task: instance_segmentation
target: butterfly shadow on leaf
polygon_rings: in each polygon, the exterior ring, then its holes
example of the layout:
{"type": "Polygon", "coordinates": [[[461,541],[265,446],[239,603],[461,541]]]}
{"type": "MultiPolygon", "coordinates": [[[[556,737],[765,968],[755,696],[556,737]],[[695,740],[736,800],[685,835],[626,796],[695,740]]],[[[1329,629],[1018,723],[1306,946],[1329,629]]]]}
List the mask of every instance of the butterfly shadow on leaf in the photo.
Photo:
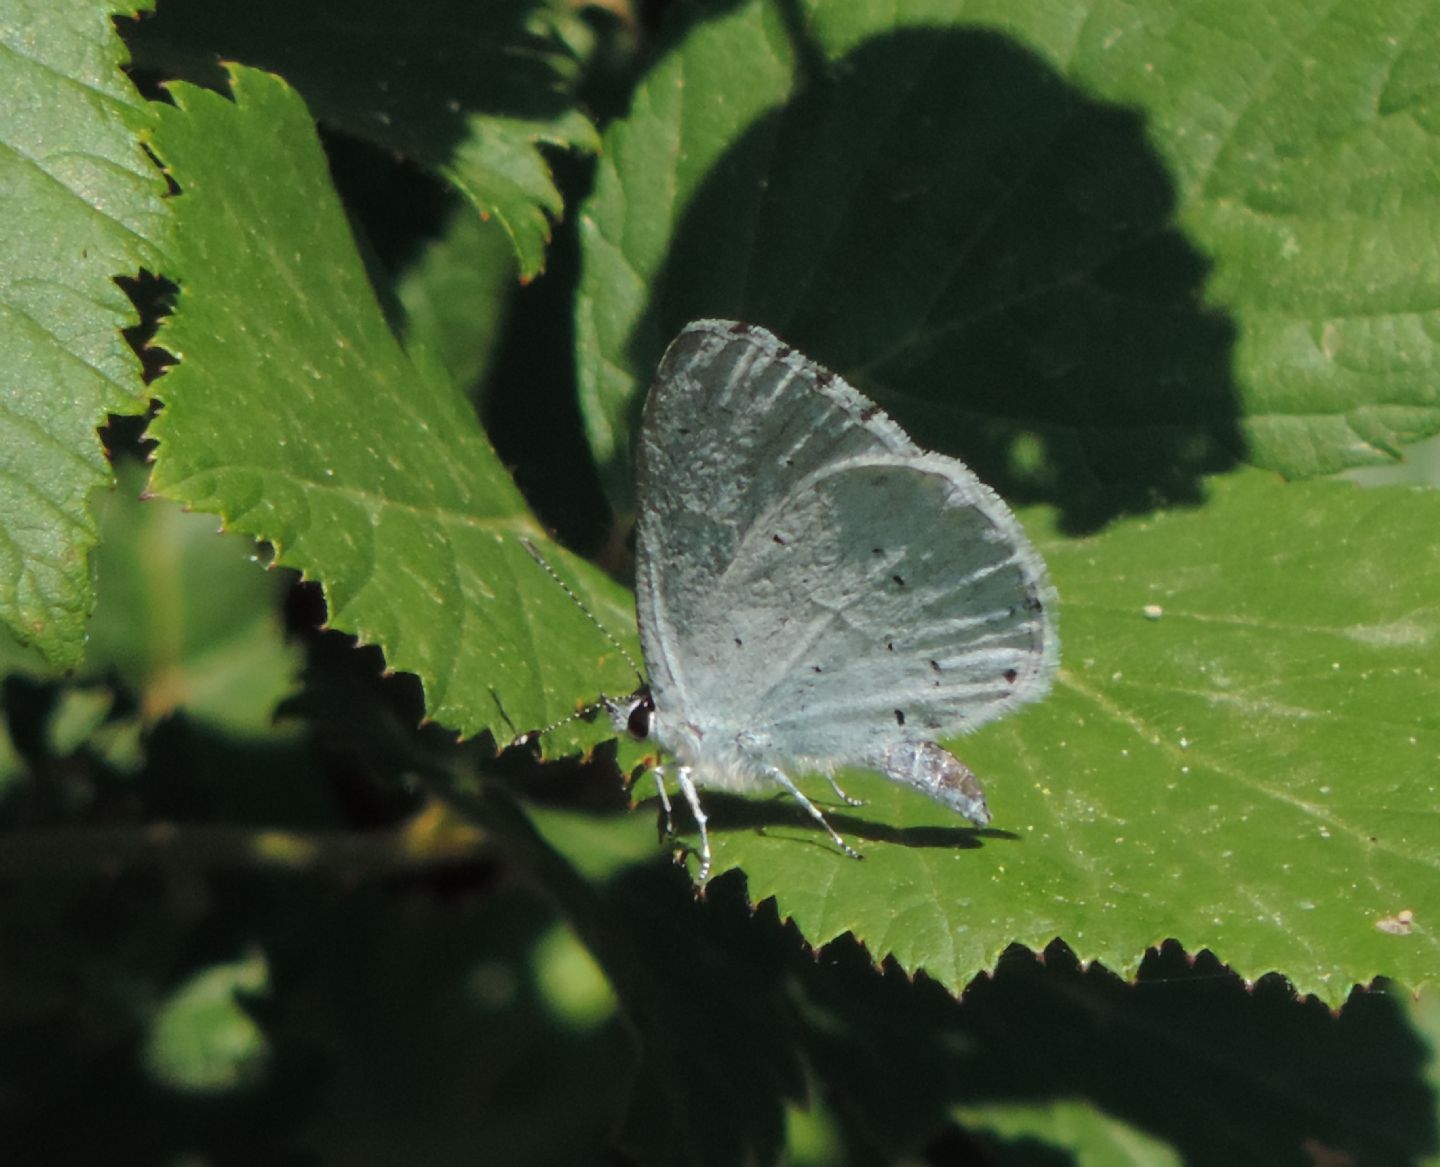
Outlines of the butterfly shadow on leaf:
{"type": "MultiPolygon", "coordinates": [[[[749,797],[713,791],[702,792],[712,838],[748,829],[767,835],[774,828],[782,828],[785,834],[773,836],[811,843],[838,854],[834,844],[804,808],[782,792],[772,797],[749,797]]],[[[866,817],[863,807],[843,808],[831,803],[816,802],[829,824],[847,841],[879,842],[912,848],[967,850],[982,848],[987,841],[1017,841],[1021,837],[1004,829],[970,827],[957,818],[955,826],[930,825],[903,827],[866,817]]],[[[686,807],[675,805],[675,828],[683,836],[694,831],[694,823],[686,807]]],[[[657,800],[646,799],[659,816],[662,832],[665,824],[657,800]]]]}

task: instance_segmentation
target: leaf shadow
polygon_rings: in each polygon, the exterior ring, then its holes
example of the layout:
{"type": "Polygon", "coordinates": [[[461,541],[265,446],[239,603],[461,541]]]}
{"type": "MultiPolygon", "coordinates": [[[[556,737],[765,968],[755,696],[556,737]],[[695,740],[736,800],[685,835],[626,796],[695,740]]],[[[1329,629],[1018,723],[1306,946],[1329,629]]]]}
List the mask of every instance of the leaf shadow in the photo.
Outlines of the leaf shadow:
{"type": "MultiPolygon", "coordinates": [[[[753,123],[713,166],[687,205],[629,346],[630,367],[650,370],[680,326],[698,316],[732,317],[762,324],[871,395],[925,447],[958,456],[1014,504],[1050,503],[1069,533],[1091,532],[1119,515],[1202,501],[1201,477],[1232,468],[1246,452],[1231,369],[1236,326],[1205,299],[1210,262],[1177,226],[1177,194],[1165,164],[1148,141],[1142,113],[1093,99],[1011,38],[986,30],[916,26],[873,37],[830,65],[801,44],[802,85],[791,101],[753,123]]],[[[613,489],[627,490],[632,468],[611,466],[613,489]]]]}
{"type": "MultiPolygon", "coordinates": [[[[855,1019],[863,1034],[812,1033],[811,1057],[832,1074],[830,1096],[848,1132],[874,1137],[875,1118],[929,1107],[937,1119],[948,1105],[1023,1108],[1077,1100],[1170,1144],[1185,1163],[1415,1162],[1436,1148],[1433,1092],[1425,1081],[1426,1044],[1408,1024],[1397,995],[1357,990],[1338,1016],[1313,1000],[1297,1000],[1279,976],[1249,986],[1206,951],[1187,952],[1172,941],[1150,952],[1134,981],[1124,981],[1098,963],[1082,962],[1058,940],[1040,953],[1013,946],[990,976],[977,979],[957,1001],[941,985],[887,963],[876,977],[872,956],[848,936],[827,947],[823,973],[806,980],[817,1006],[855,1019]],[[886,1072],[896,1064],[909,1067],[901,1082],[886,1072]]],[[[983,1139],[1005,1157],[1020,1149],[993,1127],[983,1139]]]]}
{"type": "Polygon", "coordinates": [[[321,119],[362,139],[383,142],[419,159],[452,161],[471,132],[466,119],[475,113],[544,121],[566,113],[572,98],[557,80],[567,67],[561,47],[534,33],[541,0],[518,0],[505,4],[450,5],[432,0],[415,5],[405,24],[403,41],[397,44],[392,8],[381,0],[319,0],[299,7],[281,0],[256,0],[244,5],[164,5],[159,12],[139,14],[121,24],[136,67],[163,77],[179,76],[224,93],[229,88],[224,62],[239,62],[278,73],[299,90],[321,119]]]}

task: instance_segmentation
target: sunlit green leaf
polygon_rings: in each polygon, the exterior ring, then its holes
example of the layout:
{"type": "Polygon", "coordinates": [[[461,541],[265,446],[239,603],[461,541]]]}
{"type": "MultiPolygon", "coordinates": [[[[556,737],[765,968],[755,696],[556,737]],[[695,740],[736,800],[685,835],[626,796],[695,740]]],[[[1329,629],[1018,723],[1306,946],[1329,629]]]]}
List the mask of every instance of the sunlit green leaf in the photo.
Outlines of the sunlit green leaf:
{"type": "MultiPolygon", "coordinates": [[[[233,100],[181,84],[173,89],[178,106],[163,116],[156,146],[182,190],[174,202],[181,235],[175,264],[182,292],[159,340],[180,362],[156,387],[165,407],[150,431],[159,441],[152,488],[275,546],[277,561],[323,583],[331,623],[383,648],[389,665],[421,676],[431,717],[466,734],[491,729],[502,740],[566,716],[603,689],[629,691],[635,678],[613,647],[526,551],[522,538],[546,546],[545,554],[609,627],[633,640],[633,608],[620,588],[547,541],[488,444],[465,394],[421,351],[408,355],[384,320],[329,180],[310,119],[298,97],[277,77],[236,69],[233,100]]],[[[574,723],[557,732],[550,746],[609,735],[608,728],[574,723]]]]}
{"type": "Polygon", "coordinates": [[[96,430],[110,414],[136,414],[146,406],[138,362],[119,331],[136,323],[136,313],[114,278],[157,268],[167,226],[162,204],[163,180],[141,149],[137,136],[150,122],[149,112],[119,68],[125,54],[109,23],[112,5],[81,0],[5,0],[0,5],[0,41],[6,62],[0,70],[3,152],[0,164],[6,211],[0,222],[0,442],[0,624],[56,666],[74,666],[82,653],[84,624],[93,602],[87,557],[96,540],[95,520],[88,507],[90,492],[111,478],[96,430]]]}

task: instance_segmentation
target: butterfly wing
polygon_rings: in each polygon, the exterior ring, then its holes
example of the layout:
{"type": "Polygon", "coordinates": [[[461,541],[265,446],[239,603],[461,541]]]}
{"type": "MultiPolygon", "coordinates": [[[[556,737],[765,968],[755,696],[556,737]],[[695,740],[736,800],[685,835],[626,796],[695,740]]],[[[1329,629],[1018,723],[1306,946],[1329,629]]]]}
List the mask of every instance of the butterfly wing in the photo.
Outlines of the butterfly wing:
{"type": "Polygon", "coordinates": [[[1044,566],[1004,503],[957,460],[921,450],[869,400],[759,327],[701,320],[687,327],[668,350],[647,403],[641,436],[636,607],[657,711],[694,727],[702,738],[741,739],[745,753],[764,764],[851,762],[878,766],[898,778],[887,758],[899,745],[923,743],[939,732],[965,732],[1045,693],[1059,653],[1044,566]]]}

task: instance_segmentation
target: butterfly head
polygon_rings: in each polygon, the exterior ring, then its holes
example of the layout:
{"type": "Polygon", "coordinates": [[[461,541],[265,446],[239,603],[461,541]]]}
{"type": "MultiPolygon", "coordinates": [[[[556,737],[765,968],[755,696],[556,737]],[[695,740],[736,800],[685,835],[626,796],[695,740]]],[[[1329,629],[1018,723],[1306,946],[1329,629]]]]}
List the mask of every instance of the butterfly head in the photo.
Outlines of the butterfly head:
{"type": "Polygon", "coordinates": [[[608,715],[615,729],[626,733],[636,741],[646,741],[652,736],[655,717],[655,704],[649,686],[644,684],[627,697],[619,700],[602,696],[598,702],[608,715]]]}

